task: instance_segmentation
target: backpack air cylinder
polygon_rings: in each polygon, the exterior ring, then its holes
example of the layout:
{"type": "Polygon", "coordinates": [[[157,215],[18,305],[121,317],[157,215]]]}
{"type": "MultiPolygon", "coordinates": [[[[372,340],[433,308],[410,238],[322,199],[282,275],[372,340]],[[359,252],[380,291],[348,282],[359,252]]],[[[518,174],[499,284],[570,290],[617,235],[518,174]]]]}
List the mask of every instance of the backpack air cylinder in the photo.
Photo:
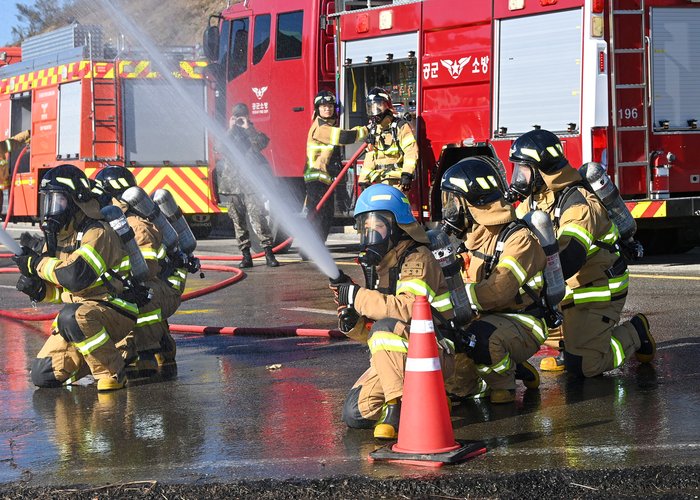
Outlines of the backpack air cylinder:
{"type": "Polygon", "coordinates": [[[105,219],[119,236],[123,243],[129,256],[132,274],[138,282],[143,282],[147,280],[149,276],[148,268],[142,253],[135,239],[135,235],[133,230],[130,226],[125,215],[119,207],[110,205],[100,210],[105,219]]]}
{"type": "Polygon", "coordinates": [[[178,238],[177,234],[173,228],[163,215],[158,207],[151,199],[143,189],[137,186],[134,186],[127,189],[122,195],[122,201],[128,203],[131,209],[140,216],[154,223],[163,236],[163,243],[169,251],[175,251],[178,244],[178,238]]]}
{"type": "Polygon", "coordinates": [[[472,315],[472,311],[465,288],[464,281],[461,274],[461,266],[455,255],[452,245],[448,236],[445,232],[438,230],[429,230],[427,234],[431,242],[430,249],[442,268],[449,290],[450,297],[455,315],[455,323],[459,326],[465,326],[471,319],[472,315]]]}
{"type": "Polygon", "coordinates": [[[193,253],[196,248],[197,242],[180,208],[170,192],[165,189],[158,189],[152,195],[153,201],[157,204],[160,209],[177,233],[179,241],[180,250],[189,256],[193,253]]]}
{"type": "Polygon", "coordinates": [[[554,307],[558,305],[564,297],[566,293],[566,284],[563,275],[558,252],[558,243],[553,230],[552,222],[549,216],[542,211],[537,210],[529,213],[523,218],[527,223],[531,230],[539,240],[547,258],[547,264],[543,272],[546,285],[546,297],[547,303],[550,307],[554,307]]]}
{"type": "Polygon", "coordinates": [[[610,214],[612,220],[619,231],[620,237],[623,241],[629,241],[634,235],[636,231],[636,222],[626,205],[621,198],[618,188],[613,184],[602,165],[595,162],[590,162],[583,165],[579,170],[583,177],[589,184],[592,190],[601,201],[610,214]]]}

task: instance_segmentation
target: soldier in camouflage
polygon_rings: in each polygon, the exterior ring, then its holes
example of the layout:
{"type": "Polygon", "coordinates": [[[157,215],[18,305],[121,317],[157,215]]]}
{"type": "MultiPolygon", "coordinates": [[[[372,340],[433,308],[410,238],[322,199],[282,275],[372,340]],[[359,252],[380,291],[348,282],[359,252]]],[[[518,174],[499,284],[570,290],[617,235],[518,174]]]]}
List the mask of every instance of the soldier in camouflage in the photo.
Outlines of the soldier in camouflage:
{"type": "MultiPolygon", "coordinates": [[[[256,232],[260,238],[261,243],[265,250],[267,265],[271,267],[280,266],[272,251],[273,237],[266,219],[266,211],[255,188],[242,176],[238,170],[243,165],[235,165],[227,161],[219,174],[218,183],[219,193],[228,196],[228,213],[234,223],[236,234],[243,257],[239,267],[248,268],[253,266],[250,249],[251,245],[247,222],[248,214],[256,232]]],[[[245,156],[247,168],[271,168],[261,151],[269,145],[269,138],[263,133],[256,130],[250,121],[248,107],[242,103],[234,105],[229,123],[228,138],[237,144],[241,151],[245,156]]]]}

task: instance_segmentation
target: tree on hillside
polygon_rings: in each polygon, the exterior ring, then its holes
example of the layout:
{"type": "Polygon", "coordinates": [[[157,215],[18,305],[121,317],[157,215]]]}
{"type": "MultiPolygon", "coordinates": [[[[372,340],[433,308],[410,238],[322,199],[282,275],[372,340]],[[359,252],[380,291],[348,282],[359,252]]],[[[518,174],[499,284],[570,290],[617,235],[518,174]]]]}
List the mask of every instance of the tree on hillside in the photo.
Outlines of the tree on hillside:
{"type": "Polygon", "coordinates": [[[19,42],[26,38],[33,36],[42,32],[51,27],[66,24],[69,16],[67,9],[73,2],[73,0],[34,0],[34,4],[28,4],[16,3],[15,5],[18,12],[16,16],[20,24],[12,28],[12,35],[15,42],[19,42]]]}

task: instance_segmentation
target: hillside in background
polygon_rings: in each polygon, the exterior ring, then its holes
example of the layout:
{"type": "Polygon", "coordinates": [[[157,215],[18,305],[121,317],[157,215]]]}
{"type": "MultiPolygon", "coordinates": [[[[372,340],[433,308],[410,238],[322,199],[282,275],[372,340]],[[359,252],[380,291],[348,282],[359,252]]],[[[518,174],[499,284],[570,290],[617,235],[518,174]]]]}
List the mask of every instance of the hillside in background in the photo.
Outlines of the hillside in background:
{"type": "MultiPolygon", "coordinates": [[[[229,2],[224,0],[112,0],[111,3],[121,11],[129,21],[151,37],[152,41],[160,45],[192,45],[201,43],[202,35],[211,14],[221,13],[229,2]]],[[[13,36],[18,40],[66,26],[76,21],[82,24],[99,24],[103,26],[105,34],[105,42],[115,44],[120,32],[129,32],[125,27],[116,25],[111,14],[99,0],[67,0],[63,2],[56,0],[35,0],[33,4],[16,4],[23,19],[13,26],[13,36]]],[[[135,43],[131,36],[127,34],[127,43],[135,43]]],[[[231,0],[231,5],[242,0],[231,0]]]]}

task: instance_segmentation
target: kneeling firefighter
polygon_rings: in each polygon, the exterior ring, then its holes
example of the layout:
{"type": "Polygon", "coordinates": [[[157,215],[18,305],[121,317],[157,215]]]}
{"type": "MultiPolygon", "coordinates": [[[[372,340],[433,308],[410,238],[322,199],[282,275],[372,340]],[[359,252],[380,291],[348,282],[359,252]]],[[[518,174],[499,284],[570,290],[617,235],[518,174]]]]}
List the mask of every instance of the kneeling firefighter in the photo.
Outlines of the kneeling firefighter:
{"type": "MultiPolygon", "coordinates": [[[[515,399],[516,379],[521,379],[528,388],[539,387],[539,374],[527,361],[547,338],[548,331],[545,319],[547,311],[540,298],[547,258],[541,244],[524,222],[518,221],[513,206],[504,200],[505,178],[501,181],[495,159],[485,157],[474,157],[462,160],[447,170],[441,180],[443,215],[443,228],[465,241],[469,257],[466,290],[469,301],[476,316],[466,327],[457,348],[455,375],[445,384],[448,392],[464,397],[485,397],[490,393],[492,403],[510,403],[515,399]]],[[[555,306],[563,295],[563,280],[561,280],[561,294],[553,300],[555,306]]]]}
{"type": "Polygon", "coordinates": [[[548,214],[551,218],[558,243],[563,274],[567,284],[566,294],[560,306],[563,314],[563,345],[554,346],[564,350],[559,357],[542,359],[541,369],[549,371],[566,370],[578,376],[592,377],[621,366],[633,353],[641,363],[650,363],[656,352],[654,340],[650,333],[647,318],[641,313],[634,315],[631,320],[618,324],[626,300],[629,278],[628,266],[620,253],[618,230],[600,199],[588,190],[579,172],[571,166],[563,153],[563,148],[557,136],[547,130],[532,130],[515,140],[510,151],[510,161],[515,164],[510,189],[522,202],[518,208],[520,214],[537,208],[548,214]]]}
{"type": "Polygon", "coordinates": [[[96,195],[90,189],[89,180],[80,169],[72,165],[61,165],[48,171],[40,183],[40,193],[44,195],[44,218],[42,226],[46,242],[45,252],[40,255],[25,247],[22,255],[13,257],[22,274],[16,287],[36,302],[66,303],[52,325],[52,333],[33,362],[31,372],[32,382],[39,387],[55,387],[71,383],[90,373],[96,378],[98,391],[121,389],[125,385],[126,375],[124,360],[115,344],[123,340],[135,325],[139,305],[145,304],[148,299],[144,288],[135,283],[128,274],[128,254],[118,234],[104,221],[96,195]]]}
{"type": "MultiPolygon", "coordinates": [[[[379,184],[369,187],[358,198],[354,215],[361,237],[361,250],[358,260],[366,272],[367,286],[363,288],[343,273],[329,285],[335,291],[335,300],[339,307],[340,328],[350,337],[369,344],[372,365],[358,380],[347,396],[342,412],[343,421],[351,428],[375,428],[374,437],[394,440],[397,434],[413,306],[417,295],[426,296],[435,312],[450,320],[453,316],[448,288],[440,266],[428,247],[430,240],[413,215],[407,198],[402,192],[391,186],[379,184]],[[374,322],[370,329],[366,326],[369,321],[374,322]]],[[[448,378],[453,372],[454,345],[437,333],[443,378],[448,378]]]]}
{"type": "Polygon", "coordinates": [[[169,332],[167,320],[179,308],[187,274],[185,264],[176,252],[178,243],[177,234],[163,216],[158,207],[137,184],[133,175],[127,168],[120,166],[110,166],[101,170],[95,178],[97,183],[109,196],[105,201],[114,205],[121,209],[134,233],[134,239],[146,264],[147,268],[142,279],[145,285],[153,289],[153,297],[149,303],[140,308],[135,327],[131,333],[119,346],[128,365],[132,364],[138,368],[140,375],[148,376],[154,374],[159,364],[174,360],[176,351],[175,343],[169,332]]]}

